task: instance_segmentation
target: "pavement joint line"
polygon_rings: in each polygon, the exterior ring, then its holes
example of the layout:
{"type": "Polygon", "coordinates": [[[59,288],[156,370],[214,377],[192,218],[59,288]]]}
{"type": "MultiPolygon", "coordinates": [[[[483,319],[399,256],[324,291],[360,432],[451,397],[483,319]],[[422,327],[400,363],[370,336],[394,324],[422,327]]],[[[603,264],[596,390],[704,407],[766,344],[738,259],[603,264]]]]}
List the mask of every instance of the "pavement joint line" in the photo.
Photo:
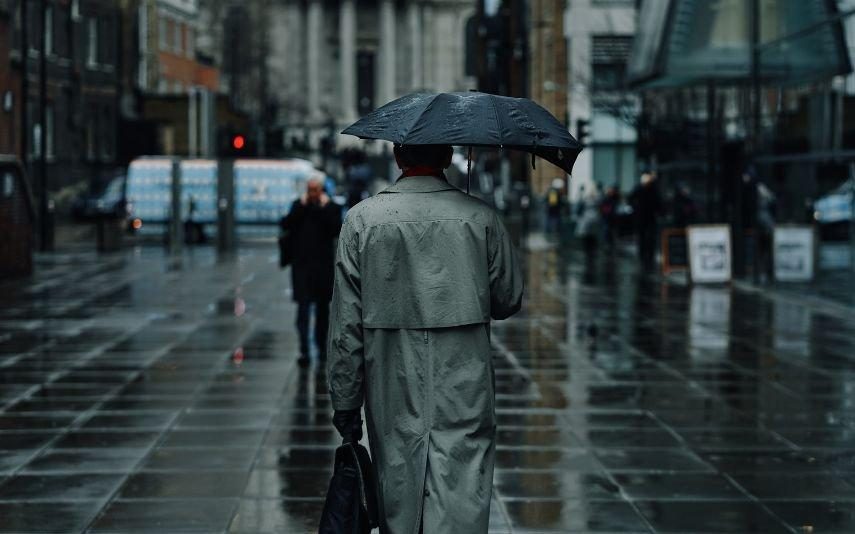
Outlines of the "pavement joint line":
{"type": "Polygon", "coordinates": [[[529,370],[524,367],[512,351],[511,352],[504,343],[498,339],[498,336],[494,336],[490,343],[496,348],[498,353],[504,357],[511,364],[512,370],[534,385],[534,381],[529,370]]]}
{"type": "Polygon", "coordinates": [[[787,529],[796,534],[797,530],[789,525],[789,523],[772,511],[764,502],[741,485],[728,473],[724,473],[717,470],[717,473],[728,481],[732,485],[748,497],[748,499],[760,507],[768,514],[783,525],[787,529]]]}
{"type": "MultiPolygon", "coordinates": [[[[172,419],[169,425],[160,431],[158,438],[152,441],[148,447],[142,447],[145,451],[136,462],[130,466],[130,470],[116,487],[106,498],[103,505],[99,509],[93,516],[84,528],[84,532],[89,532],[96,522],[102,517],[109,507],[111,503],[116,499],[124,485],[134,473],[138,472],[140,466],[150,457],[152,453],[166,438],[170,430],[176,423],[179,417],[175,415],[172,419]]],[[[145,328],[151,324],[151,320],[141,326],[131,334],[125,337],[127,340],[132,335],[140,333],[145,328]]],[[[183,341],[190,336],[190,332],[187,332],[179,339],[183,341]]],[[[133,378],[124,384],[125,386],[133,382],[133,378]]],[[[106,400],[99,405],[102,406],[109,400],[106,400]]],[[[199,387],[193,392],[198,394],[199,387]]],[[[176,341],[176,345],[181,341],[176,341]]]]}
{"type": "MultiPolygon", "coordinates": [[[[492,336],[491,343],[495,345],[499,353],[514,367],[520,369],[522,376],[531,383],[531,377],[526,375],[526,370],[521,365],[512,352],[498,339],[499,335],[492,336]]],[[[513,534],[513,523],[498,487],[495,483],[495,476],[492,482],[492,492],[491,506],[494,499],[498,506],[498,510],[505,523],[508,527],[508,531],[513,534]]],[[[494,460],[495,454],[499,451],[497,444],[494,450],[494,460]]]]}

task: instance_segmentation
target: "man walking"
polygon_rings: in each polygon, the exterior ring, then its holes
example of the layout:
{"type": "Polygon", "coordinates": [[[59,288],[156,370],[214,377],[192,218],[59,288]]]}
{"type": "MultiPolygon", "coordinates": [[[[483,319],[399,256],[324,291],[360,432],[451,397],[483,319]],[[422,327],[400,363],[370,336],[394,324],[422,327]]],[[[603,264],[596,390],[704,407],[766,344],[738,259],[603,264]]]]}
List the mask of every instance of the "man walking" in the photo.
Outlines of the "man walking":
{"type": "Polygon", "coordinates": [[[314,336],[320,359],[324,360],[326,356],[329,307],[333,285],[334,241],[341,229],[341,209],[324,192],[322,179],[312,177],[307,184],[307,191],[293,205],[288,215],[282,219],[281,226],[283,231],[289,234],[291,258],[293,298],[298,304],[297,326],[300,342],[300,356],[298,361],[300,365],[308,365],[310,352],[309,335],[310,311],[313,304],[315,311],[315,323],[314,336]]]}
{"type": "Polygon", "coordinates": [[[346,441],[361,436],[360,408],[364,401],[371,451],[377,470],[381,532],[391,534],[430,534],[487,533],[495,453],[496,418],[494,376],[490,345],[490,319],[505,319],[520,309],[524,282],[509,236],[495,212],[482,202],[463,193],[447,182],[442,171],[451,164],[452,150],[449,145],[395,146],[395,158],[403,173],[396,183],[376,196],[357,205],[348,214],[338,246],[327,369],[334,414],[333,422],[346,441]]]}
{"type": "Polygon", "coordinates": [[[657,235],[658,227],[657,219],[661,210],[661,201],[655,183],[655,176],[651,173],[646,173],[641,175],[641,181],[631,195],[631,202],[634,212],[638,242],[638,248],[639,256],[643,270],[650,272],[655,268],[657,235]]]}

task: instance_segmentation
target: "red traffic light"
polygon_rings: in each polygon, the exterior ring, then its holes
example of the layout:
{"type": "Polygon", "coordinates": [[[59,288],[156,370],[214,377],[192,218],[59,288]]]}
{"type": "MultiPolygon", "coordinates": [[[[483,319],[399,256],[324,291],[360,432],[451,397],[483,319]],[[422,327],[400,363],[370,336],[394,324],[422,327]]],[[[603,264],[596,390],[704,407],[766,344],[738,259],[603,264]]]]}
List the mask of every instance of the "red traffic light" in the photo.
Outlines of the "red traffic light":
{"type": "Polygon", "coordinates": [[[235,135],[232,139],[232,145],[234,149],[239,150],[243,148],[244,148],[246,142],[244,136],[240,135],[235,135]]]}

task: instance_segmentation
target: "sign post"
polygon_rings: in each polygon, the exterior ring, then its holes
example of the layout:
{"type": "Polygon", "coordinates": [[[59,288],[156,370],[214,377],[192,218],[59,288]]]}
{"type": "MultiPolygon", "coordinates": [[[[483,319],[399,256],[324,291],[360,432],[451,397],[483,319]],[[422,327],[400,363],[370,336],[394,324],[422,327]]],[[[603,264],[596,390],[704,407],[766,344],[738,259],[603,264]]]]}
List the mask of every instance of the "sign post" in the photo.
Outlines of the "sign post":
{"type": "Polygon", "coordinates": [[[774,276],[777,281],[788,282],[804,282],[812,280],[814,275],[815,255],[815,233],[813,227],[808,225],[776,225],[774,229],[773,244],[774,276]]]}
{"type": "Polygon", "coordinates": [[[691,281],[695,283],[724,283],[731,281],[732,271],[732,253],[730,225],[692,225],[687,228],[689,256],[689,269],[691,281]]]}
{"type": "Polygon", "coordinates": [[[662,257],[662,268],[663,274],[667,275],[675,271],[684,271],[688,268],[689,262],[688,252],[687,233],[685,229],[681,228],[667,228],[662,231],[661,239],[662,257]]]}

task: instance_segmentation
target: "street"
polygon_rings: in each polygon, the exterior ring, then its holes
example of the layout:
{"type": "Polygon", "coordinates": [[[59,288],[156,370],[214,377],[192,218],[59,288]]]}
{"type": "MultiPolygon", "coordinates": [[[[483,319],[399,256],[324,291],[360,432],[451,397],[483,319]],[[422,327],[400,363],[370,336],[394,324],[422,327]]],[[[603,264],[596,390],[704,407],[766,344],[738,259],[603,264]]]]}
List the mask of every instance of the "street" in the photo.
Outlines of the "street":
{"type": "MultiPolygon", "coordinates": [[[[499,429],[490,532],[852,532],[855,528],[855,416],[851,407],[855,372],[855,316],[801,307],[797,299],[722,287],[694,287],[637,275],[635,262],[606,257],[589,267],[551,247],[527,253],[527,293],[523,313],[493,326],[499,429]]],[[[233,259],[219,259],[211,248],[194,248],[172,260],[158,247],[141,247],[106,256],[80,251],[39,256],[36,275],[26,282],[3,281],[0,334],[0,532],[127,533],[134,532],[291,533],[316,531],[338,438],[330,422],[331,410],[321,369],[299,369],[289,276],[278,268],[273,245],[246,247],[233,259]]]]}

